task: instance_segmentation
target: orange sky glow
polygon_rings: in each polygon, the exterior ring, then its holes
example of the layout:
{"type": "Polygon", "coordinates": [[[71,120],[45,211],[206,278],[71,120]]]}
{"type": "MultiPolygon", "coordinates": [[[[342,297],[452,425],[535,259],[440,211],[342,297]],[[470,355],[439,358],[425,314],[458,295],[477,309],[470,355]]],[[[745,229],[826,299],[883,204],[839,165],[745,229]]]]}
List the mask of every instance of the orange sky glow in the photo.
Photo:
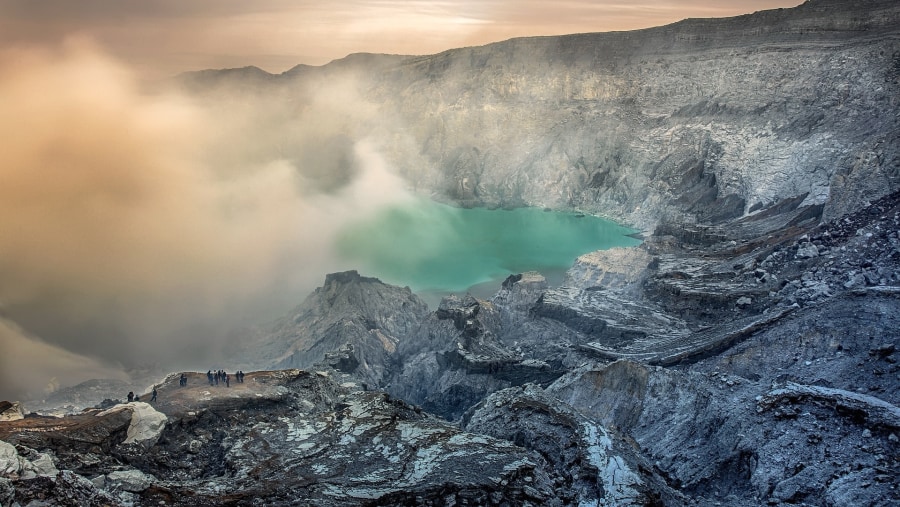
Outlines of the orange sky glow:
{"type": "Polygon", "coordinates": [[[641,0],[633,3],[620,0],[571,0],[548,2],[541,0],[343,0],[326,2],[299,0],[162,0],[150,2],[143,0],[0,0],[0,48],[28,45],[56,45],[70,37],[87,38],[144,76],[163,77],[187,70],[255,65],[275,74],[301,63],[319,65],[352,53],[430,54],[453,48],[483,44],[522,36],[629,30],[662,25],[691,17],[727,17],[766,9],[795,7],[801,0],[641,0]]]}

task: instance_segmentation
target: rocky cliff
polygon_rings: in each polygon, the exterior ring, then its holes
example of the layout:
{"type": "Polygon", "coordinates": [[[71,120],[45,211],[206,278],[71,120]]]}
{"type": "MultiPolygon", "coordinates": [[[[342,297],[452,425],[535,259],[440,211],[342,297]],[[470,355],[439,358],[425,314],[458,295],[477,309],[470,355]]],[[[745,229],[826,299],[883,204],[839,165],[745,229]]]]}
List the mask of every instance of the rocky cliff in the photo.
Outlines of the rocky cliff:
{"type": "MultiPolygon", "coordinates": [[[[588,254],[575,261],[562,286],[552,287],[540,273],[512,274],[490,299],[447,297],[431,312],[414,293],[352,272],[327,274],[324,284],[290,314],[246,338],[242,355],[265,369],[228,388],[209,386],[202,375],[190,373],[187,388],[164,382],[158,403],[110,405],[60,419],[24,414],[0,423],[0,503],[233,505],[773,505],[884,506],[900,504],[900,371],[896,362],[900,323],[900,115],[900,6],[891,0],[811,0],[798,7],[721,20],[693,20],[635,32],[520,39],[422,57],[356,55],[320,68],[300,67],[277,77],[249,69],[191,75],[188,86],[209,98],[236,92],[287,104],[285,115],[310,108],[312,90],[338,80],[368,105],[342,115],[338,135],[320,146],[340,151],[348,139],[373,138],[413,187],[438,199],[466,205],[572,208],[619,218],[647,230],[641,247],[588,254]]],[[[319,157],[337,175],[319,180],[325,189],[341,184],[352,172],[340,153],[319,157]]]]}
{"type": "MultiPolygon", "coordinates": [[[[347,84],[359,106],[335,111],[340,119],[331,139],[375,139],[392,164],[418,191],[466,206],[529,206],[574,209],[613,217],[648,230],[663,220],[719,222],[767,209],[794,198],[806,205],[823,205],[825,217],[836,217],[898,188],[898,119],[895,112],[900,103],[900,15],[892,0],[837,1],[812,0],[792,9],[781,9],[726,19],[697,19],[640,31],[516,39],[422,57],[358,55],[318,68],[304,67],[266,78],[249,71],[194,75],[185,79],[193,90],[251,90],[290,105],[287,115],[308,115],[317,90],[347,84]]],[[[340,148],[336,142],[322,144],[334,152],[340,148]]],[[[348,170],[332,163],[335,174],[348,170]]]]}
{"type": "Polygon", "coordinates": [[[686,214],[689,219],[720,221],[770,206],[785,199],[804,195],[806,204],[827,204],[826,215],[836,215],[864,199],[896,188],[898,79],[897,10],[890,2],[810,2],[795,9],[762,13],[721,22],[697,20],[640,32],[523,39],[405,62],[392,76],[402,90],[384,96],[422,153],[398,153],[397,158],[421,187],[436,189],[454,200],[471,205],[575,207],[618,217],[635,224],[651,225],[668,213],[686,214]]]}

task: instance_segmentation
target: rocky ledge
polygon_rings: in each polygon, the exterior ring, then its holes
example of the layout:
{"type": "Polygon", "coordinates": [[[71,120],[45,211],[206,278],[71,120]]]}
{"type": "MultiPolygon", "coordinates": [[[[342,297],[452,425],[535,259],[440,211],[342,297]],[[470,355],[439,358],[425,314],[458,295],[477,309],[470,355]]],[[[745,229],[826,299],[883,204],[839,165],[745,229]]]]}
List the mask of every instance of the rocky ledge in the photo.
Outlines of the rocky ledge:
{"type": "Polygon", "coordinates": [[[554,496],[547,470],[526,450],[505,440],[467,433],[383,392],[365,392],[352,383],[340,383],[328,372],[284,370],[248,373],[243,383],[210,387],[203,374],[190,374],[188,387],[178,386],[178,376],[172,376],[159,389],[158,403],[128,403],[59,418],[29,417],[0,426],[0,504],[85,505],[396,505],[400,504],[541,505],[554,496]]]}

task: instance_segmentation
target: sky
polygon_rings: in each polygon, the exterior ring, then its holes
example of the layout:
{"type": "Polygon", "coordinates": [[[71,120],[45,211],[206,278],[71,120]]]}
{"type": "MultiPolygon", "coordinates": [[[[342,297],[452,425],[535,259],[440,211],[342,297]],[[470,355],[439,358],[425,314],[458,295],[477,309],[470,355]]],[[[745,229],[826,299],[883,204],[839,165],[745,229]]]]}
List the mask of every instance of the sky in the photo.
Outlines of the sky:
{"type": "Polygon", "coordinates": [[[276,74],[299,64],[320,65],[352,53],[431,54],[458,47],[484,44],[514,37],[628,30],[658,26],[691,17],[720,17],[738,15],[766,9],[797,6],[801,0],[558,0],[335,0],[329,1],[283,0],[0,0],[0,47],[37,44],[58,44],[69,36],[88,37],[114,57],[128,63],[131,68],[148,77],[162,77],[189,70],[238,67],[254,65],[276,74]]]}
{"type": "Polygon", "coordinates": [[[220,368],[228,340],[248,338],[248,327],[282,315],[323,282],[325,274],[345,269],[333,254],[334,237],[356,218],[411,197],[362,128],[380,116],[375,106],[356,96],[352,84],[331,77],[327,89],[313,90],[301,106],[281,103],[277,97],[220,97],[221,102],[204,103],[176,91],[146,86],[147,82],[188,70],[254,65],[278,73],[298,64],[322,64],[355,52],[423,54],[521,36],[621,30],[659,25],[688,17],[717,17],[796,5],[796,0],[641,1],[450,1],[156,0],[0,0],[0,399],[37,399],[56,389],[94,378],[133,379],[136,371],[220,368]]]}

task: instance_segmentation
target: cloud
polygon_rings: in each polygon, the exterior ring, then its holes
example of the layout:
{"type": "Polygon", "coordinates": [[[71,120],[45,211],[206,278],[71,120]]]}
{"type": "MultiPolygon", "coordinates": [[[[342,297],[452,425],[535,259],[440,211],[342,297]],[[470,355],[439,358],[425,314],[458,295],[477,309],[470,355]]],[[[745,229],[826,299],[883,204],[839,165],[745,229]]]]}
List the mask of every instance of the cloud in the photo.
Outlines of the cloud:
{"type": "Polygon", "coordinates": [[[321,94],[312,91],[292,107],[264,97],[225,95],[203,103],[170,93],[144,93],[129,71],[84,41],[75,41],[58,50],[11,50],[0,53],[0,141],[0,281],[0,312],[28,331],[17,340],[39,335],[45,345],[131,366],[154,362],[175,366],[214,357],[223,339],[234,329],[293,306],[337,266],[331,251],[332,239],[342,225],[368,209],[404,195],[401,183],[390,173],[359,127],[369,107],[354,98],[351,86],[336,82],[321,94]]]}
{"type": "Polygon", "coordinates": [[[93,378],[126,380],[128,376],[120,367],[48,344],[25,334],[20,328],[10,321],[0,318],[0,348],[4,351],[0,358],[0,400],[11,400],[32,399],[56,390],[60,385],[73,385],[93,378]]]}

